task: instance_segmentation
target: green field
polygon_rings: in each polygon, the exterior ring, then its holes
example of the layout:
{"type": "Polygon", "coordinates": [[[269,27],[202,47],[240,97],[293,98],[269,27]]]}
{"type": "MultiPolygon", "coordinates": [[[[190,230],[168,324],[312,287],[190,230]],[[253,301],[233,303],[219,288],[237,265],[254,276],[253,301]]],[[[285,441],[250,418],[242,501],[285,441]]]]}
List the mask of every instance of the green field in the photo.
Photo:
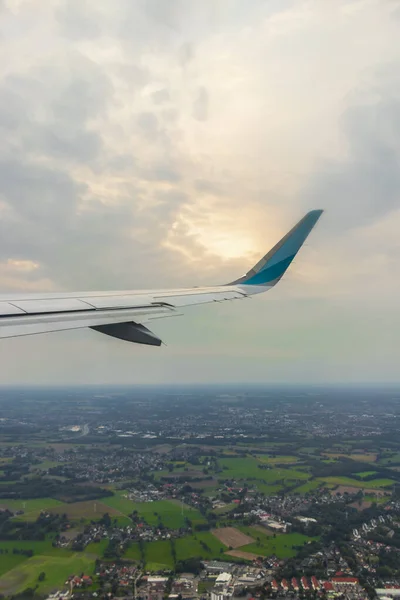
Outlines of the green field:
{"type": "Polygon", "coordinates": [[[288,558],[296,555],[296,550],[293,546],[301,546],[305,543],[314,539],[297,533],[292,533],[290,534],[281,534],[276,536],[276,538],[272,537],[268,537],[261,540],[261,534],[259,534],[260,540],[260,545],[254,543],[241,547],[240,550],[252,553],[261,556],[268,556],[275,555],[280,558],[288,558]]]}
{"type": "MultiPolygon", "coordinates": [[[[53,548],[51,539],[41,541],[25,540],[14,540],[0,541],[0,549],[7,550],[10,554],[14,548],[25,550],[33,549],[34,554],[46,554],[51,555],[58,551],[53,548]]],[[[62,550],[63,554],[68,551],[62,550]]],[[[2,560],[0,557],[0,561],[2,560]]]]}
{"type": "Polygon", "coordinates": [[[16,555],[12,554],[0,554],[0,579],[1,581],[1,576],[18,565],[23,562],[29,559],[25,556],[21,555],[16,555]]]}
{"type": "MultiPolygon", "coordinates": [[[[217,558],[223,556],[223,553],[227,548],[209,532],[203,532],[195,535],[183,537],[175,540],[175,546],[177,561],[192,557],[199,557],[205,559],[217,558]],[[200,543],[203,542],[209,550],[205,549],[200,543]]],[[[173,560],[171,552],[171,543],[167,540],[160,540],[158,541],[145,543],[146,568],[150,570],[155,570],[161,567],[173,568],[173,560]]],[[[139,544],[134,543],[127,550],[124,557],[134,560],[140,560],[139,544]]]]}
{"type": "Polygon", "coordinates": [[[379,460],[379,464],[388,466],[393,465],[400,464],[400,453],[394,453],[379,460]]]}
{"type": "Polygon", "coordinates": [[[260,469],[259,466],[266,463],[252,458],[224,458],[219,461],[224,470],[218,478],[231,479],[243,479],[247,480],[256,479],[261,480],[267,483],[273,483],[282,480],[306,480],[310,477],[309,474],[298,470],[280,468],[260,469]]]}
{"type": "Polygon", "coordinates": [[[279,456],[270,457],[270,456],[267,457],[262,455],[258,455],[257,458],[260,462],[265,464],[265,463],[273,465],[276,464],[289,464],[296,463],[299,461],[298,457],[285,455],[279,456]]]}
{"type": "Polygon", "coordinates": [[[89,555],[96,555],[100,558],[103,557],[104,551],[107,547],[109,543],[109,539],[104,539],[99,542],[95,543],[95,542],[88,544],[85,549],[85,553],[89,555]]]}
{"type": "Polygon", "coordinates": [[[127,516],[136,510],[145,521],[151,525],[156,525],[159,521],[159,515],[163,524],[172,529],[177,529],[185,524],[185,518],[189,518],[194,523],[201,523],[205,521],[201,514],[196,510],[183,504],[183,511],[180,503],[168,500],[163,500],[151,502],[135,502],[123,497],[121,493],[116,493],[114,497],[103,498],[102,502],[107,505],[118,510],[127,516]]]}
{"type": "Polygon", "coordinates": [[[255,542],[259,537],[260,543],[265,544],[269,543],[272,533],[267,534],[267,531],[263,532],[262,529],[264,529],[261,525],[259,529],[254,527],[248,526],[240,526],[237,527],[240,531],[253,538],[254,538],[255,542]]]}
{"type": "Polygon", "coordinates": [[[36,593],[40,594],[61,588],[66,589],[64,585],[68,576],[72,574],[93,574],[94,560],[88,557],[84,554],[75,553],[67,557],[55,555],[50,556],[44,555],[34,556],[26,560],[10,570],[0,578],[0,593],[7,595],[20,591],[28,587],[34,587],[38,584],[39,586],[36,593]],[[46,577],[43,582],[38,582],[38,574],[45,571],[46,577]]]}
{"type": "Polygon", "coordinates": [[[320,478],[317,480],[325,482],[331,485],[341,485],[354,487],[365,488],[374,488],[378,489],[393,485],[394,481],[390,479],[377,479],[365,482],[346,477],[328,477],[324,478],[320,478]]]}
{"type": "Polygon", "coordinates": [[[298,487],[297,487],[291,492],[294,493],[305,494],[318,488],[321,484],[321,482],[316,480],[311,480],[307,482],[298,487]]]}
{"type": "Polygon", "coordinates": [[[372,476],[376,474],[378,472],[374,471],[365,471],[361,472],[356,472],[355,475],[360,476],[358,477],[364,478],[372,476]]]}
{"type": "Polygon", "coordinates": [[[39,498],[24,500],[14,500],[6,498],[0,498],[0,507],[6,507],[13,511],[23,510],[25,514],[34,511],[39,511],[43,509],[50,508],[62,505],[63,503],[59,501],[52,498],[39,498]]]}
{"type": "Polygon", "coordinates": [[[30,470],[32,471],[36,469],[46,471],[54,467],[67,464],[68,463],[54,461],[46,460],[42,462],[37,464],[32,465],[30,470]]]}
{"type": "Polygon", "coordinates": [[[263,493],[267,496],[275,495],[277,493],[282,490],[283,486],[278,484],[268,484],[258,480],[256,486],[259,491],[263,493]]]}
{"type": "Polygon", "coordinates": [[[380,495],[376,496],[372,494],[368,494],[364,496],[364,500],[368,502],[370,502],[378,504],[383,503],[387,501],[387,497],[383,496],[385,495],[380,495]]]}

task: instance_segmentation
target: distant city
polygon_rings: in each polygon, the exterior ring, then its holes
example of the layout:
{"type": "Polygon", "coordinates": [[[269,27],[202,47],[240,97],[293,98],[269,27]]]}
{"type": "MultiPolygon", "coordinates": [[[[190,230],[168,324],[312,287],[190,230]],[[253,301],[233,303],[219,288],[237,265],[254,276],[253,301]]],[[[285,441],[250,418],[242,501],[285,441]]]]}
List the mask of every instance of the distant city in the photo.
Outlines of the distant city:
{"type": "Polygon", "coordinates": [[[2,388],[0,395],[0,592],[6,598],[134,598],[140,600],[182,599],[227,600],[234,598],[307,598],[384,599],[400,596],[400,389],[243,386],[2,388]]]}

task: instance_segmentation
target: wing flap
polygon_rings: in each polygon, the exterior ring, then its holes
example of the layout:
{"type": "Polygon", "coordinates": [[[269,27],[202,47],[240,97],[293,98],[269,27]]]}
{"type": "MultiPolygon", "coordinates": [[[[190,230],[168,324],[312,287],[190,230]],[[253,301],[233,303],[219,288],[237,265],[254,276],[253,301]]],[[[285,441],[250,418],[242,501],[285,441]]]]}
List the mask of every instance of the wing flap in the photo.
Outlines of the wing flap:
{"type": "Polygon", "coordinates": [[[126,341],[140,344],[156,346],[161,346],[162,340],[147,328],[143,325],[132,322],[130,323],[117,323],[91,327],[91,329],[109,336],[126,341]]]}

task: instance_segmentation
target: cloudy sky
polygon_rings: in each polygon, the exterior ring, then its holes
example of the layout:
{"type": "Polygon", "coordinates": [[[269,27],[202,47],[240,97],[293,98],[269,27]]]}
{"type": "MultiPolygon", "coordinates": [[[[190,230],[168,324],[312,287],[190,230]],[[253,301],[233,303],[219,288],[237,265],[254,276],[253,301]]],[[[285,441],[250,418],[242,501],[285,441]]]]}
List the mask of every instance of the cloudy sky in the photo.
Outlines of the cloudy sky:
{"type": "Polygon", "coordinates": [[[400,378],[400,0],[39,0],[0,0],[0,284],[2,292],[152,288],[215,284],[243,275],[309,208],[325,208],[325,214],[284,280],[269,293],[254,300],[188,310],[184,318],[159,321],[153,329],[168,345],[159,349],[136,346],[87,331],[5,340],[0,343],[0,383],[254,381],[265,382],[398,382],[400,378]]]}

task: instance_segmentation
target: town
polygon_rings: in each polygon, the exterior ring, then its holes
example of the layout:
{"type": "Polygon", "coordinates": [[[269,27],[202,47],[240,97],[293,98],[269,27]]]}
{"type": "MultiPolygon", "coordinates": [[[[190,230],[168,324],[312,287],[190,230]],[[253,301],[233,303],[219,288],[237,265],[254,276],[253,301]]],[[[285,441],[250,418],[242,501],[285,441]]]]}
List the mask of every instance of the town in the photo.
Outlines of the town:
{"type": "Polygon", "coordinates": [[[217,600],[243,597],[252,598],[392,598],[400,595],[400,444],[397,434],[400,417],[397,399],[394,392],[296,389],[214,390],[195,388],[191,390],[133,389],[120,388],[107,390],[73,388],[66,390],[7,390],[0,398],[0,594],[16,598],[96,598],[127,597],[143,600],[167,598],[217,600]]]}

